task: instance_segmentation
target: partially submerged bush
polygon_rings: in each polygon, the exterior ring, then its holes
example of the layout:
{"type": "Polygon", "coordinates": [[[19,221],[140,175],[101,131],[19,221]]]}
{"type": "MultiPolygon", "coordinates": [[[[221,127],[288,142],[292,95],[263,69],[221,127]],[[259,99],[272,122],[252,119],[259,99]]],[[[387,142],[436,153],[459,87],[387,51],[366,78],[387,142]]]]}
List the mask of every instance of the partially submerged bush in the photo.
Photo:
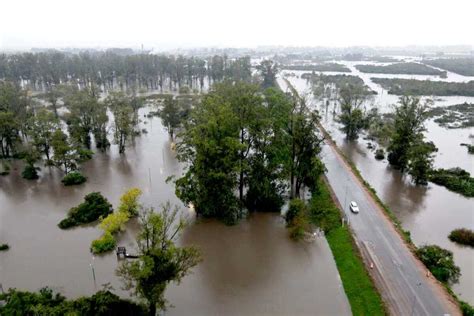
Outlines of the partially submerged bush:
{"type": "Polygon", "coordinates": [[[307,207],[304,202],[300,199],[292,199],[285,217],[291,238],[294,240],[301,240],[304,236],[310,225],[308,215],[308,211],[307,207]]]}
{"type": "Polygon", "coordinates": [[[2,162],[0,165],[0,176],[5,176],[9,174],[11,168],[9,164],[5,162],[2,162]]]}
{"type": "Polygon", "coordinates": [[[375,151],[375,159],[379,160],[383,160],[385,157],[385,153],[383,149],[381,148],[380,148],[375,151]]]}
{"type": "Polygon", "coordinates": [[[425,265],[438,280],[444,283],[448,284],[457,282],[461,274],[459,267],[455,265],[452,252],[448,250],[442,248],[436,245],[427,245],[417,249],[416,254],[425,265]]]}
{"type": "Polygon", "coordinates": [[[474,231],[470,230],[471,229],[459,228],[461,229],[456,229],[451,232],[448,237],[450,240],[459,244],[466,245],[473,247],[474,247],[474,231]]]}
{"type": "Polygon", "coordinates": [[[101,237],[93,241],[91,245],[91,249],[94,254],[97,254],[106,252],[115,249],[116,245],[116,241],[113,235],[109,232],[105,232],[101,237]]]}
{"type": "Polygon", "coordinates": [[[93,222],[108,215],[108,214],[112,213],[112,206],[105,197],[104,197],[98,192],[94,192],[85,196],[85,201],[77,206],[70,209],[68,217],[60,222],[58,226],[63,229],[82,224],[89,223],[93,222]]]}
{"type": "Polygon", "coordinates": [[[429,180],[439,185],[445,186],[448,189],[461,194],[468,197],[474,197],[474,178],[470,176],[470,173],[460,168],[453,168],[449,169],[439,169],[433,170],[429,180]]]}
{"type": "Polygon", "coordinates": [[[9,249],[9,245],[7,244],[0,244],[0,251],[4,251],[9,249]]]}
{"type": "Polygon", "coordinates": [[[29,180],[34,180],[39,178],[37,171],[40,168],[35,167],[32,165],[27,165],[24,168],[23,172],[22,170],[22,177],[29,180]]]}
{"type": "Polygon", "coordinates": [[[77,171],[73,171],[69,173],[60,181],[66,186],[74,185],[78,185],[83,183],[86,182],[87,178],[77,171]]]}

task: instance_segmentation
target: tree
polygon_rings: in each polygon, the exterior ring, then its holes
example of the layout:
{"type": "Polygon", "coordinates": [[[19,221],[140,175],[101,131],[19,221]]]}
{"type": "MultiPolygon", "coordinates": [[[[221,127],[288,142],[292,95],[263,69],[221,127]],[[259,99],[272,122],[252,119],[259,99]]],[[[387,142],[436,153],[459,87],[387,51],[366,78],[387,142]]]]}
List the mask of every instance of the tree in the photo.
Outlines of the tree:
{"type": "Polygon", "coordinates": [[[67,174],[71,171],[77,169],[77,162],[79,158],[76,150],[70,144],[67,136],[64,132],[58,129],[52,134],[51,143],[54,153],[53,159],[52,159],[55,166],[61,169],[67,174]]]}
{"type": "Polygon", "coordinates": [[[94,114],[99,106],[98,101],[94,94],[93,90],[83,90],[81,91],[77,91],[65,98],[65,103],[70,112],[67,118],[67,123],[71,137],[78,143],[83,144],[86,148],[90,149],[91,145],[91,133],[93,129],[93,120],[94,114]]]}
{"type": "Polygon", "coordinates": [[[138,200],[142,193],[141,189],[136,188],[132,188],[123,194],[120,199],[120,204],[118,208],[118,212],[123,212],[127,214],[131,217],[133,216],[137,216],[139,210],[141,206],[138,200]]]}
{"type": "Polygon", "coordinates": [[[34,165],[41,157],[40,153],[33,147],[29,145],[24,151],[24,159],[26,163],[26,164],[22,173],[23,178],[31,180],[38,179],[39,175],[38,177],[37,171],[40,169],[34,165]]]}
{"type": "Polygon", "coordinates": [[[128,139],[133,136],[136,121],[135,120],[134,108],[132,107],[130,98],[129,98],[123,93],[120,92],[116,93],[112,93],[108,96],[104,102],[111,110],[114,116],[114,132],[114,138],[119,147],[119,153],[125,153],[125,146],[128,139]]]}
{"type": "Polygon", "coordinates": [[[422,132],[425,130],[424,123],[427,117],[427,113],[428,103],[421,104],[419,97],[401,96],[398,105],[395,109],[394,127],[392,135],[388,148],[388,159],[389,163],[403,172],[408,167],[410,159],[410,153],[413,153],[412,146],[424,138],[422,132]]]}
{"type": "Polygon", "coordinates": [[[343,125],[342,129],[346,135],[347,139],[352,140],[357,139],[361,129],[368,126],[367,118],[361,107],[369,96],[368,92],[363,86],[359,85],[347,84],[340,88],[339,95],[339,100],[341,107],[341,112],[338,119],[343,125]]]}
{"type": "Polygon", "coordinates": [[[176,181],[176,194],[186,205],[193,204],[197,213],[206,217],[217,217],[228,223],[235,223],[239,215],[239,202],[233,193],[237,183],[237,175],[239,171],[239,153],[242,147],[239,140],[239,129],[236,116],[229,102],[217,94],[211,93],[204,97],[200,105],[193,109],[190,120],[187,124],[181,136],[181,141],[177,147],[179,160],[187,163],[189,167],[183,177],[176,181]]]}
{"type": "Polygon", "coordinates": [[[172,97],[174,96],[167,96],[164,100],[162,109],[159,114],[161,118],[163,124],[166,128],[172,140],[174,139],[175,131],[181,124],[181,112],[177,100],[172,97]]]}
{"type": "Polygon", "coordinates": [[[418,140],[411,146],[409,154],[410,159],[408,165],[408,172],[411,176],[415,184],[420,185],[426,185],[428,182],[429,176],[432,169],[433,161],[433,154],[437,149],[433,143],[427,143],[422,140],[418,140]]]}
{"type": "Polygon", "coordinates": [[[151,209],[143,214],[141,221],[142,227],[137,239],[139,258],[133,261],[126,261],[117,269],[117,273],[122,279],[125,289],[131,290],[133,294],[147,301],[149,314],[155,316],[157,310],[165,310],[167,302],[164,296],[167,285],[172,282],[179,283],[183,277],[190,273],[192,268],[198,264],[201,259],[199,251],[193,247],[177,247],[175,243],[175,239],[183,229],[185,224],[184,220],[177,220],[178,208],[171,209],[169,202],[162,207],[162,213],[156,213],[151,209]]]}
{"type": "Polygon", "coordinates": [[[264,60],[256,67],[258,71],[259,71],[263,78],[262,86],[263,88],[276,87],[277,85],[276,76],[279,70],[277,64],[275,63],[271,60],[264,60]]]}
{"type": "Polygon", "coordinates": [[[290,198],[299,197],[301,188],[306,185],[311,191],[316,190],[318,178],[326,171],[324,165],[318,157],[324,138],[319,135],[316,127],[319,122],[319,117],[318,113],[309,109],[304,98],[300,97],[296,90],[289,82],[285,79],[290,90],[291,100],[291,108],[286,125],[287,141],[286,140],[288,156],[286,164],[286,169],[290,179],[290,198]]]}
{"type": "Polygon", "coordinates": [[[20,141],[19,135],[20,125],[18,120],[13,112],[0,112],[0,143],[1,155],[6,158],[10,157],[15,151],[16,147],[16,143],[20,141]]]}
{"type": "Polygon", "coordinates": [[[39,152],[45,155],[48,163],[50,162],[50,155],[52,143],[52,138],[53,134],[59,127],[59,121],[55,115],[51,112],[43,108],[38,111],[34,117],[32,117],[32,121],[30,124],[32,132],[33,144],[39,152]]]}

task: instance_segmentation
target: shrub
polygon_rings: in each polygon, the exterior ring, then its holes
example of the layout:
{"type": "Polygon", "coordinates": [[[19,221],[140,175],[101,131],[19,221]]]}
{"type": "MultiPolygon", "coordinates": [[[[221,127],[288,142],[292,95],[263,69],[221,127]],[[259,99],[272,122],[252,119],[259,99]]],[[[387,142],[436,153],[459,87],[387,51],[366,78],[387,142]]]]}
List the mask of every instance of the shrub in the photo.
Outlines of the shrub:
{"type": "Polygon", "coordinates": [[[80,148],[77,150],[78,158],[79,156],[78,161],[80,162],[84,162],[88,160],[92,159],[94,152],[91,150],[84,148],[80,148]]]}
{"type": "Polygon", "coordinates": [[[109,232],[105,232],[101,237],[97,239],[92,242],[91,249],[93,253],[98,254],[112,250],[116,247],[116,241],[113,235],[109,232]]]}
{"type": "Polygon", "coordinates": [[[7,244],[0,244],[0,251],[4,251],[9,249],[9,245],[7,244]]]}
{"type": "Polygon", "coordinates": [[[73,171],[69,173],[60,181],[66,186],[74,185],[78,185],[83,183],[86,182],[87,178],[77,171],[73,171]]]}
{"type": "Polygon", "coordinates": [[[453,253],[436,245],[427,245],[417,249],[416,253],[419,258],[438,280],[442,282],[447,284],[452,283],[456,283],[461,275],[459,267],[455,265],[453,258],[453,253]]]}
{"type": "Polygon", "coordinates": [[[38,168],[33,166],[34,165],[26,165],[23,171],[22,172],[22,177],[29,180],[34,180],[39,178],[38,174],[37,172],[38,168]]]}
{"type": "Polygon", "coordinates": [[[140,206],[138,199],[142,193],[141,189],[136,188],[132,188],[123,194],[120,199],[120,204],[118,208],[118,212],[123,212],[129,215],[130,217],[138,215],[138,213],[140,206]]]}
{"type": "Polygon", "coordinates": [[[300,199],[295,198],[291,200],[288,210],[285,216],[286,222],[289,229],[290,237],[294,240],[299,240],[303,238],[305,233],[309,228],[310,225],[308,216],[308,212],[307,207],[304,202],[300,199]]]}
{"type": "Polygon", "coordinates": [[[456,229],[451,232],[448,237],[450,240],[457,243],[474,247],[474,231],[473,231],[469,229],[459,228],[461,229],[456,229]]]}
{"type": "Polygon", "coordinates": [[[125,223],[129,220],[129,216],[127,213],[118,211],[111,214],[104,218],[100,224],[99,227],[106,232],[113,234],[117,232],[122,230],[125,223]]]}
{"type": "Polygon", "coordinates": [[[341,214],[339,209],[335,206],[327,186],[323,182],[319,186],[320,189],[312,196],[310,203],[310,211],[311,221],[314,223],[326,233],[340,226],[341,220],[341,214]]]}
{"type": "Polygon", "coordinates": [[[112,213],[112,206],[105,197],[104,197],[98,192],[94,192],[85,196],[85,201],[77,206],[70,209],[68,217],[64,220],[60,222],[58,226],[61,228],[67,228],[81,224],[90,223],[95,221],[102,217],[104,217],[111,213],[112,213]]]}
{"type": "Polygon", "coordinates": [[[306,207],[305,203],[301,199],[295,198],[290,201],[288,210],[285,215],[285,218],[288,226],[290,226],[295,218],[301,213],[305,213],[306,207]]]}
{"type": "Polygon", "coordinates": [[[380,148],[375,151],[375,159],[379,160],[383,160],[385,157],[385,153],[383,149],[381,148],[380,148]]]}
{"type": "Polygon", "coordinates": [[[463,301],[460,301],[460,306],[462,313],[463,316],[474,316],[474,307],[467,303],[463,301]]]}

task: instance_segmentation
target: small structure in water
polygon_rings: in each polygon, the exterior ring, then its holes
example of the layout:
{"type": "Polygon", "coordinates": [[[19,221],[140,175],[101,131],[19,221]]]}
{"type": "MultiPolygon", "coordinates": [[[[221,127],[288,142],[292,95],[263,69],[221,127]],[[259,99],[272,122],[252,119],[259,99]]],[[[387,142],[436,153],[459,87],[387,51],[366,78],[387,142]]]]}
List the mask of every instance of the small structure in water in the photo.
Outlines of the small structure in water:
{"type": "Polygon", "coordinates": [[[126,247],[118,247],[116,252],[117,258],[118,259],[134,258],[138,258],[140,256],[136,255],[128,254],[126,250],[126,247]]]}

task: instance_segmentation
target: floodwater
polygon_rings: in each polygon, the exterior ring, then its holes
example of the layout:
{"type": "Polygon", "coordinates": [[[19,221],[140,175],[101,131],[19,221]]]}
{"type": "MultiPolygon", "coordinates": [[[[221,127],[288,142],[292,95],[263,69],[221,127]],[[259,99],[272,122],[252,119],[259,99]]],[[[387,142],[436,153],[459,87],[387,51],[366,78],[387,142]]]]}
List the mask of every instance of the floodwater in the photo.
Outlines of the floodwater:
{"type": "MultiPolygon", "coordinates": [[[[342,150],[355,164],[363,176],[377,192],[379,196],[397,216],[402,223],[403,228],[411,232],[412,239],[416,245],[435,244],[453,251],[456,264],[461,268],[462,275],[458,283],[451,287],[458,296],[474,305],[474,249],[453,243],[447,237],[452,230],[460,227],[474,229],[474,199],[464,197],[445,188],[431,183],[425,187],[413,186],[408,176],[402,176],[400,172],[391,168],[386,160],[378,161],[374,158],[374,151],[367,149],[367,141],[363,140],[363,136],[354,142],[347,142],[339,128],[339,124],[334,121],[334,107],[333,100],[327,108],[321,101],[313,99],[310,93],[309,86],[305,80],[298,77],[288,77],[291,83],[303,94],[307,95],[313,106],[319,110],[322,118],[322,123],[342,150]]],[[[435,167],[443,168],[460,167],[474,174],[474,155],[468,154],[466,147],[460,146],[460,143],[474,143],[474,138],[468,137],[474,134],[474,128],[458,129],[448,129],[441,127],[431,120],[425,124],[427,129],[426,134],[427,139],[433,141],[438,148],[434,163],[435,167]]],[[[354,75],[359,75],[371,88],[379,93],[366,107],[377,106],[381,112],[391,111],[391,105],[398,101],[398,96],[390,95],[378,85],[371,82],[370,78],[374,74],[361,74],[353,66],[359,62],[341,62],[350,68],[354,75]]],[[[474,102],[474,98],[453,96],[436,98],[434,106],[451,105],[466,102],[474,102]]],[[[468,81],[474,78],[457,75],[448,72],[448,79],[439,80],[468,81]]],[[[400,77],[396,75],[382,75],[387,78],[400,77]]],[[[285,87],[285,83],[279,78],[280,86],[285,87]]],[[[408,76],[417,79],[425,76],[408,76]]],[[[299,75],[303,72],[290,71],[299,75]]],[[[437,80],[434,76],[430,76],[432,80],[437,80]]]]}
{"type": "MultiPolygon", "coordinates": [[[[100,236],[100,231],[95,224],[63,231],[55,225],[66,216],[67,209],[81,202],[85,194],[99,190],[116,207],[119,198],[128,188],[137,187],[143,191],[142,203],[157,208],[168,200],[172,203],[181,206],[181,202],[175,197],[173,185],[165,181],[168,176],[180,175],[182,167],[176,160],[166,133],[158,118],[151,118],[142,123],[149,133],[136,138],[134,146],[128,147],[125,156],[118,155],[116,146],[112,146],[108,154],[96,153],[93,159],[84,164],[82,168],[88,180],[83,186],[65,187],[59,182],[63,174],[54,168],[43,168],[39,181],[28,181],[20,178],[21,166],[17,164],[9,176],[0,177],[0,242],[6,242],[11,246],[10,250],[0,253],[0,283],[5,290],[11,287],[29,290],[36,290],[47,285],[70,297],[89,295],[102,288],[104,284],[111,285],[119,295],[127,296],[114,272],[118,264],[115,253],[93,257],[88,251],[92,240],[100,236]]],[[[179,241],[187,245],[194,244],[202,250],[204,260],[178,286],[172,285],[165,296],[174,307],[168,311],[167,315],[344,315],[351,313],[329,246],[324,238],[317,238],[313,243],[295,243],[289,240],[285,226],[279,214],[254,214],[237,225],[229,227],[212,220],[195,220],[192,210],[182,207],[183,213],[191,222],[179,241]]],[[[134,253],[134,236],[140,227],[136,220],[130,220],[125,231],[119,235],[118,245],[127,247],[128,252],[134,253]]],[[[139,112],[142,118],[149,109],[139,112]]]]}

